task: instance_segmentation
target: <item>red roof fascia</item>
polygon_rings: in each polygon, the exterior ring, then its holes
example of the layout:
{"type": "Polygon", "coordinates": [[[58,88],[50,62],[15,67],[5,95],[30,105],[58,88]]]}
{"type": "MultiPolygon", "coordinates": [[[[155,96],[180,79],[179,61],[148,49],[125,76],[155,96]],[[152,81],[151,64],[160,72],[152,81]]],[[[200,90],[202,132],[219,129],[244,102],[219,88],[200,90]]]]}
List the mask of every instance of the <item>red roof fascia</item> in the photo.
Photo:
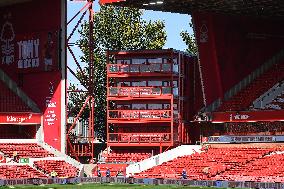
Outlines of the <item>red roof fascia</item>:
{"type": "Polygon", "coordinates": [[[101,5],[113,3],[118,2],[127,1],[125,0],[99,0],[99,2],[101,5]]]}

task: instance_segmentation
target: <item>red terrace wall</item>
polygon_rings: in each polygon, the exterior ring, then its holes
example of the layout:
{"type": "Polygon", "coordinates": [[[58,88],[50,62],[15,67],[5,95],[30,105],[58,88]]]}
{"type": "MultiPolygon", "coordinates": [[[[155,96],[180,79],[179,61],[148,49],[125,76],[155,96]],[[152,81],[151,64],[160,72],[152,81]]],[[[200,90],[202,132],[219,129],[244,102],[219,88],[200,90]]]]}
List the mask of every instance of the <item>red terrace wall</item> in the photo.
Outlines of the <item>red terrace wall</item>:
{"type": "Polygon", "coordinates": [[[284,22],[280,20],[274,20],[236,16],[220,15],[208,13],[194,13],[193,17],[199,52],[202,69],[207,106],[219,97],[222,98],[223,94],[245,77],[261,65],[268,59],[277,53],[277,52],[284,47],[283,42],[284,22]],[[250,37],[252,33],[258,34],[258,37],[250,37]],[[266,35],[264,38],[262,34],[266,35]]]}
{"type": "Polygon", "coordinates": [[[61,1],[57,0],[42,1],[34,0],[33,1],[0,8],[0,69],[4,70],[23,90],[29,97],[35,101],[43,113],[44,125],[44,132],[45,142],[60,150],[61,143],[60,139],[61,125],[61,85],[65,85],[61,80],[61,74],[59,58],[59,38],[61,19],[61,1]]]}

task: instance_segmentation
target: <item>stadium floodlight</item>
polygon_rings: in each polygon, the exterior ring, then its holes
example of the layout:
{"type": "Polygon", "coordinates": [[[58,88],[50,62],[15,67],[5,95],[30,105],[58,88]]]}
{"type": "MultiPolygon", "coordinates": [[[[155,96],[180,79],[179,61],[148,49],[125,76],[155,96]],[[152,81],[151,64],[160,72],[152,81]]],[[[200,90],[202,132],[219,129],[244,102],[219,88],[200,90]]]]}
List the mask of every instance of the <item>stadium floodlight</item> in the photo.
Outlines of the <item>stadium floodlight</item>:
{"type": "Polygon", "coordinates": [[[159,0],[155,2],[145,3],[141,4],[144,6],[153,5],[160,5],[164,3],[164,1],[159,0]]]}

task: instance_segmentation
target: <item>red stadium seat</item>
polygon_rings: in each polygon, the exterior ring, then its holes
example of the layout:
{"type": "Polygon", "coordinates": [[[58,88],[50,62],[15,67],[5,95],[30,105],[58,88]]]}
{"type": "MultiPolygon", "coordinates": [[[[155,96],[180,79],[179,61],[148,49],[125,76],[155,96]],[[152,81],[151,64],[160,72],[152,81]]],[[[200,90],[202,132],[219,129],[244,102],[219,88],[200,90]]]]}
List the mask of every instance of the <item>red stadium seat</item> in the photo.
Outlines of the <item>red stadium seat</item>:
{"type": "Polygon", "coordinates": [[[75,167],[68,163],[62,160],[41,160],[39,161],[35,161],[34,164],[35,167],[43,172],[50,175],[51,172],[54,171],[56,172],[58,177],[74,177],[78,176],[78,174],[79,170],[75,167]]]}

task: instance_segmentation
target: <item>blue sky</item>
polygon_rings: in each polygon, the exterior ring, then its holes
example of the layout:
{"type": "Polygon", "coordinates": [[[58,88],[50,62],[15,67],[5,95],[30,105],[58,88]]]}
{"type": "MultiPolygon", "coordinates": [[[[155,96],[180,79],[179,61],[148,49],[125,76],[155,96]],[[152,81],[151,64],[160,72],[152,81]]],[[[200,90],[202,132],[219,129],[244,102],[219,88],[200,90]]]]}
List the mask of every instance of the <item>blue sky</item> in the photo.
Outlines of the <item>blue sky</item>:
{"type": "MultiPolygon", "coordinates": [[[[143,18],[148,21],[151,20],[164,20],[165,22],[166,29],[167,35],[167,41],[165,45],[165,48],[173,48],[177,50],[182,50],[182,51],[186,49],[186,45],[185,44],[182,40],[180,36],[180,32],[184,30],[186,30],[192,33],[192,31],[188,24],[191,18],[190,15],[172,13],[168,13],[157,11],[153,11],[145,10],[144,13],[143,18]]],[[[85,3],[73,1],[73,2],[68,1],[67,10],[67,20],[70,20],[77,12],[79,10],[83,7],[85,3]]],[[[76,69],[76,65],[75,65],[73,60],[69,53],[68,54],[68,65],[74,70],[76,69]]],[[[68,27],[68,33],[70,33],[74,27],[79,17],[76,18],[68,27]]],[[[72,36],[71,42],[75,42],[80,36],[76,31],[73,37],[72,36]]],[[[75,53],[78,58],[81,54],[80,50],[77,48],[73,47],[74,53],[75,53]]],[[[70,73],[69,75],[68,73],[68,78],[69,82],[75,80],[70,73]]],[[[95,11],[99,11],[99,6],[95,6],[95,11]]],[[[85,18],[88,18],[88,15],[86,15],[85,18]]]]}

